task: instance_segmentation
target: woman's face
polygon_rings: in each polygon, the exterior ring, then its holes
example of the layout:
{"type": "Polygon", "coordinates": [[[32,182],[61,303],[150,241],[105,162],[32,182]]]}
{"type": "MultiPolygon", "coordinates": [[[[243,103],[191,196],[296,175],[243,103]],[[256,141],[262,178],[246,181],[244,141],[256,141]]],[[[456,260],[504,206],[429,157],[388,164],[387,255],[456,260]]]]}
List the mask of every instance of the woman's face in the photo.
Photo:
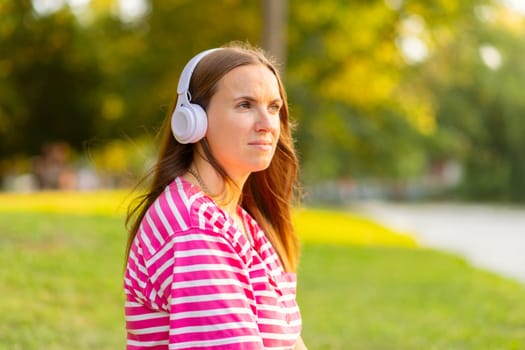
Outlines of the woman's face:
{"type": "Polygon", "coordinates": [[[211,98],[207,112],[208,118],[207,141],[215,158],[233,180],[240,180],[253,172],[264,170],[268,167],[274,154],[280,133],[280,117],[279,112],[283,102],[279,91],[279,87],[276,77],[265,65],[247,65],[235,68],[222,77],[218,84],[216,93],[211,98]]]}

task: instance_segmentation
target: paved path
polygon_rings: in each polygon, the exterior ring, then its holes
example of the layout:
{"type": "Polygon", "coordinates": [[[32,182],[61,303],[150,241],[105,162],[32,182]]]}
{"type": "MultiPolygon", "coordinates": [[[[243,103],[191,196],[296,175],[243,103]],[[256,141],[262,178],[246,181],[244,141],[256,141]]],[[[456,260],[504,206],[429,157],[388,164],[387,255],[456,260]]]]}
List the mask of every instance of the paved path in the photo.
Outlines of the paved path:
{"type": "Polygon", "coordinates": [[[358,210],[387,226],[400,230],[413,233],[422,245],[460,254],[475,265],[484,268],[525,283],[525,208],[520,209],[475,205],[447,204],[395,204],[379,202],[359,204],[358,210]]]}

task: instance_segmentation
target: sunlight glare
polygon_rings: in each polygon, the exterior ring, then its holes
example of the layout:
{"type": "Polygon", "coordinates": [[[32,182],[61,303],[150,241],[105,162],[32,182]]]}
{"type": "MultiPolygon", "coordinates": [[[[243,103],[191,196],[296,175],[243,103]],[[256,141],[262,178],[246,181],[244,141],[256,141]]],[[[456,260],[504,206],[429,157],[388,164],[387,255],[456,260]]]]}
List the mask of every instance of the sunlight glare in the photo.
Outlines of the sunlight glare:
{"type": "Polygon", "coordinates": [[[134,22],[143,18],[149,11],[149,3],[145,0],[119,0],[120,19],[124,22],[134,22]]]}
{"type": "Polygon", "coordinates": [[[44,16],[55,12],[61,9],[65,4],[65,0],[32,0],[32,4],[35,11],[38,15],[44,16]]]}
{"type": "Polygon", "coordinates": [[[502,60],[501,54],[497,48],[491,45],[486,44],[481,46],[480,45],[479,52],[480,56],[485,65],[491,69],[495,70],[499,68],[501,66],[502,60]]]}
{"type": "Polygon", "coordinates": [[[525,15],[525,1],[521,0],[501,0],[502,3],[509,8],[521,14],[521,15],[525,15]]]}

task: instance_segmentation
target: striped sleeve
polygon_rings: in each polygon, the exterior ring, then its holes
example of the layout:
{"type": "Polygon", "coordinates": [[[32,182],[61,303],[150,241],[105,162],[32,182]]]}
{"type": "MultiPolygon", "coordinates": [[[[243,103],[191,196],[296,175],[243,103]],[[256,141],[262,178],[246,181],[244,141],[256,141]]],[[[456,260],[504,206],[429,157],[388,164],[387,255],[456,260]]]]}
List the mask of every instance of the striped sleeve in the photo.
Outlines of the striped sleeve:
{"type": "Polygon", "coordinates": [[[255,300],[248,273],[242,260],[229,241],[217,234],[205,234],[191,231],[174,237],[173,252],[173,273],[171,277],[171,290],[169,296],[169,349],[229,349],[233,350],[250,349],[262,349],[263,347],[257,324],[255,300]]]}

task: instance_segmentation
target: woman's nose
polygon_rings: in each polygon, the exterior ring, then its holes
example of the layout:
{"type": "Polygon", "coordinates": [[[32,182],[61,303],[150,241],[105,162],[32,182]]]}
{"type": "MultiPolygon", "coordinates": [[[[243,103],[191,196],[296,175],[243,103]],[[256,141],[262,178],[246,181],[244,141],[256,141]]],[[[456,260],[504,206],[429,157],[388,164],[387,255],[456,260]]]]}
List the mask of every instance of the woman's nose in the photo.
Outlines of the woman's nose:
{"type": "Polygon", "coordinates": [[[258,121],[257,119],[256,127],[257,131],[269,131],[275,128],[275,120],[278,120],[279,117],[273,114],[265,108],[261,108],[258,114],[258,121]]]}

